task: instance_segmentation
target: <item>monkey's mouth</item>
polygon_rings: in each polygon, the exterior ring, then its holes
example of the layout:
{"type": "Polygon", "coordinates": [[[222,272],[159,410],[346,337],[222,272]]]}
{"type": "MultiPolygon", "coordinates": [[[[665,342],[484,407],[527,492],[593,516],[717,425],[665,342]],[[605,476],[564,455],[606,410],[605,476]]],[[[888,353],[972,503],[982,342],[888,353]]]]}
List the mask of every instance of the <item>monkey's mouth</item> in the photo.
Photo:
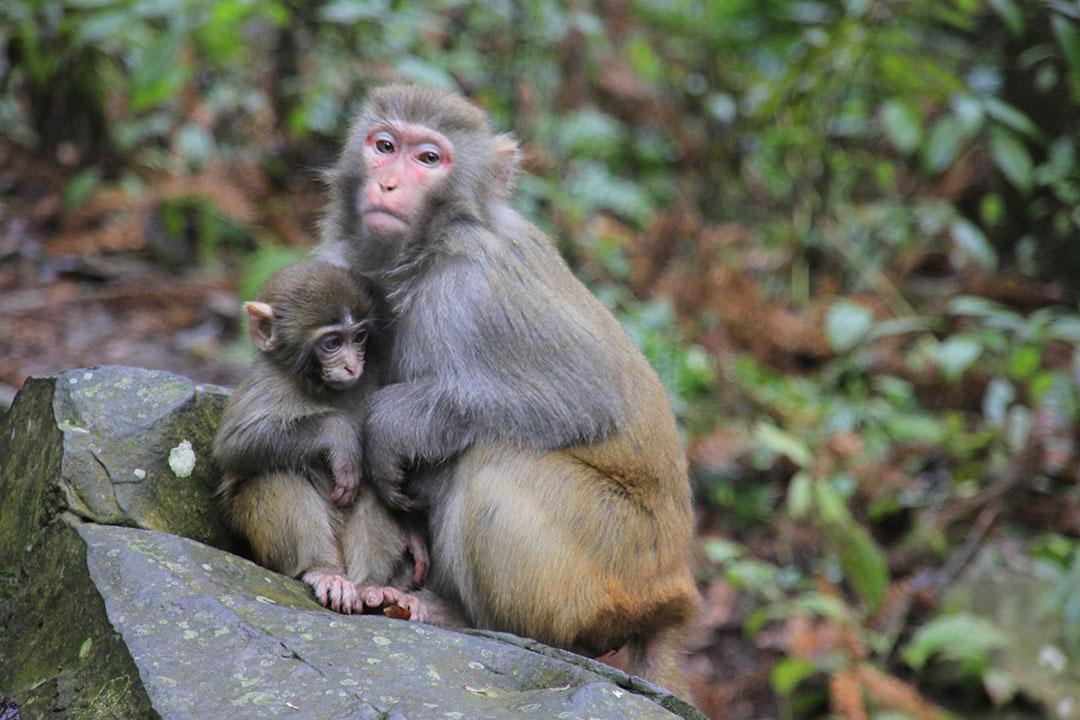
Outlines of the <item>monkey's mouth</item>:
{"type": "Polygon", "coordinates": [[[339,391],[348,389],[354,386],[360,378],[360,374],[358,374],[354,377],[350,378],[329,378],[324,376],[323,381],[330,389],[339,391]]]}
{"type": "Polygon", "coordinates": [[[382,206],[372,206],[363,209],[363,215],[367,216],[380,215],[388,216],[397,220],[402,223],[408,224],[408,219],[398,212],[382,206]]]}

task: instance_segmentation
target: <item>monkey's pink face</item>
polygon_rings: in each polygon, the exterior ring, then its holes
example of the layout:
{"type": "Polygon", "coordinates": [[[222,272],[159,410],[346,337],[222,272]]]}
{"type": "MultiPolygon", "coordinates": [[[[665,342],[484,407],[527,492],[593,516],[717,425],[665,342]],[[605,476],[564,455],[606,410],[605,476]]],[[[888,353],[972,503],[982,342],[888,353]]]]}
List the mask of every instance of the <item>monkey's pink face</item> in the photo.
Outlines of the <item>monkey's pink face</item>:
{"type": "Polygon", "coordinates": [[[389,234],[402,233],[412,227],[425,203],[428,193],[449,174],[454,154],[453,143],[444,135],[425,126],[408,123],[378,124],[365,137],[363,154],[367,178],[359,199],[360,207],[366,227],[379,233],[389,234]]]}

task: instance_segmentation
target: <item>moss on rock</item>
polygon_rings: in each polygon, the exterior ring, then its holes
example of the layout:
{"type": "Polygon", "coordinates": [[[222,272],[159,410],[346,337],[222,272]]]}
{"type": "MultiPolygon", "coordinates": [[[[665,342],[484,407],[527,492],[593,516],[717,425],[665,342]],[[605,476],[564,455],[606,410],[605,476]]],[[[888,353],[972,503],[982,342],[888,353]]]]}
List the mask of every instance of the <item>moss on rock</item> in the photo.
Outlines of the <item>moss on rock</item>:
{"type": "Polygon", "coordinates": [[[9,413],[0,420],[0,501],[5,510],[0,516],[0,570],[13,571],[22,552],[50,520],[66,510],[90,522],[146,528],[176,533],[225,548],[232,547],[212,495],[218,478],[210,460],[210,446],[229,393],[215,386],[197,385],[182,377],[165,372],[112,366],[68,371],[54,378],[34,378],[27,382],[9,413]],[[168,465],[169,450],[186,440],[191,443],[197,460],[191,476],[178,479],[168,465]]]}

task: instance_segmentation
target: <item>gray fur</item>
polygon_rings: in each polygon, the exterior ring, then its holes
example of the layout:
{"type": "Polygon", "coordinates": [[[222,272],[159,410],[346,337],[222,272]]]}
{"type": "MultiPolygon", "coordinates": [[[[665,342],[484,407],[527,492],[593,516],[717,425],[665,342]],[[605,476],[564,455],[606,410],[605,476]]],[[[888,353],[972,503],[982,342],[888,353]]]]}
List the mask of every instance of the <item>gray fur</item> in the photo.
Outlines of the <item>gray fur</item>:
{"type": "Polygon", "coordinates": [[[641,357],[611,316],[573,275],[548,238],[506,203],[518,151],[504,136],[493,138],[479,110],[463,119],[447,111],[438,91],[397,87],[377,92],[371,104],[374,109],[361,116],[336,168],[328,174],[332,198],[318,255],[334,262],[347,257],[352,269],[371,279],[384,292],[393,320],[390,384],[376,392],[372,405],[367,462],[376,482],[398,483],[400,467],[411,462],[433,463],[452,457],[479,440],[493,440],[547,449],[597,442],[617,431],[623,421],[621,381],[615,357],[641,357]],[[430,124],[450,137],[458,150],[446,189],[434,195],[419,227],[409,237],[374,237],[364,232],[356,204],[363,181],[360,147],[370,125],[383,116],[430,124]],[[503,142],[503,155],[495,156],[497,142],[503,142]]]}

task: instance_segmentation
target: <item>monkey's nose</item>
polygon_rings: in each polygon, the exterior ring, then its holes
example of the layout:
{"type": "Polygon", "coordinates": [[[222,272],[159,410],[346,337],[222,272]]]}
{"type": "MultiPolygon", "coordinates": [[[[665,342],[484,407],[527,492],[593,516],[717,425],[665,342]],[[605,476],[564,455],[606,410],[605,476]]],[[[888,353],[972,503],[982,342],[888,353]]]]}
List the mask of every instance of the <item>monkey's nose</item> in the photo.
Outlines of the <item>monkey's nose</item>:
{"type": "Polygon", "coordinates": [[[380,181],[379,185],[383,192],[388,192],[392,191],[396,189],[398,185],[395,181],[380,181]]]}

